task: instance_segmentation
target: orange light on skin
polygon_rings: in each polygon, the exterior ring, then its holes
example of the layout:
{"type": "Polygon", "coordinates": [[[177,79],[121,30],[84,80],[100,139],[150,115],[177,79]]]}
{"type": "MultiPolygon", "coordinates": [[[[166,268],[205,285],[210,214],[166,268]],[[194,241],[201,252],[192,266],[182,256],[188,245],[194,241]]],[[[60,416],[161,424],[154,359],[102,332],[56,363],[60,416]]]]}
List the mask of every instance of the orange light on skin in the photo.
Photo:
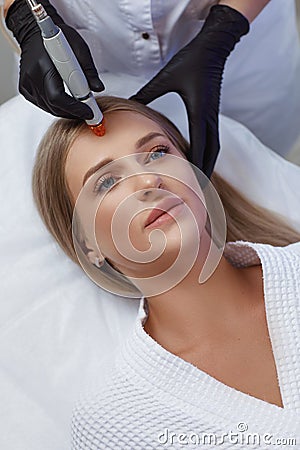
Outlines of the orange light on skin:
{"type": "Polygon", "coordinates": [[[89,125],[89,127],[93,133],[97,136],[101,137],[105,135],[105,132],[104,117],[100,124],[95,126],[93,125],[89,125]]]}

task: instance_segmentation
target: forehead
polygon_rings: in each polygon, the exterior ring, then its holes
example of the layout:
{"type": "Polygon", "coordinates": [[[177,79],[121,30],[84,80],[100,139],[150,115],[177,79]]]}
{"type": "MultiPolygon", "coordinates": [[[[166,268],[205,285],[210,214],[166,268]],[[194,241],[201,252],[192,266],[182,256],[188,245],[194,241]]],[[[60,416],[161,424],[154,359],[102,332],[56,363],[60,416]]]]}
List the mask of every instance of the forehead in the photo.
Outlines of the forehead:
{"type": "Polygon", "coordinates": [[[136,141],[151,131],[158,132],[164,134],[160,126],[150,119],[138,113],[128,111],[117,111],[105,114],[105,126],[106,132],[103,137],[98,137],[88,130],[77,137],[70,149],[67,156],[65,168],[66,179],[74,198],[76,198],[82,186],[82,181],[85,174],[89,169],[103,159],[108,157],[115,159],[134,153],[136,141]]]}

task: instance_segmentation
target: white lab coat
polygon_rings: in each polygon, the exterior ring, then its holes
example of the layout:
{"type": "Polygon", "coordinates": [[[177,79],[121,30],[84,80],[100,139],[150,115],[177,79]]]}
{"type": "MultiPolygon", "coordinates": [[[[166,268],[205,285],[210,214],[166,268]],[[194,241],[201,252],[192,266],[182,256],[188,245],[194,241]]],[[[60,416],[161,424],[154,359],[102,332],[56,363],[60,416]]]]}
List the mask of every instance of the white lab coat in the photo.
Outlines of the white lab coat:
{"type": "MultiPolygon", "coordinates": [[[[75,0],[51,0],[67,23],[76,28],[88,43],[100,75],[106,86],[106,93],[126,97],[134,93],[161,69],[174,54],[194,37],[201,28],[210,6],[218,2],[214,0],[112,0],[86,0],[79,2],[75,0]]],[[[295,0],[272,0],[251,25],[251,32],[243,38],[227,61],[224,76],[221,104],[222,113],[244,124],[266,145],[282,155],[286,155],[296,140],[300,132],[300,49],[295,16],[295,0]]],[[[183,133],[187,136],[187,122],[183,106],[175,94],[170,94],[168,100],[160,99],[153,106],[165,113],[178,125],[183,133]]]]}

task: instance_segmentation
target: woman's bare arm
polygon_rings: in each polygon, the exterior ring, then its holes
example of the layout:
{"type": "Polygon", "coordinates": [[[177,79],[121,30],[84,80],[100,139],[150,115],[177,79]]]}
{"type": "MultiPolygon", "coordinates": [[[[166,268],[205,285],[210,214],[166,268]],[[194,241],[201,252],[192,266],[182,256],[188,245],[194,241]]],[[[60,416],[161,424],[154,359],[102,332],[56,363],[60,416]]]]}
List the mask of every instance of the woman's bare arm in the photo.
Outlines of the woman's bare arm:
{"type": "Polygon", "coordinates": [[[220,4],[229,6],[235,9],[245,16],[249,21],[250,22],[252,22],[255,18],[269,2],[271,0],[220,0],[219,3],[220,4]]]}

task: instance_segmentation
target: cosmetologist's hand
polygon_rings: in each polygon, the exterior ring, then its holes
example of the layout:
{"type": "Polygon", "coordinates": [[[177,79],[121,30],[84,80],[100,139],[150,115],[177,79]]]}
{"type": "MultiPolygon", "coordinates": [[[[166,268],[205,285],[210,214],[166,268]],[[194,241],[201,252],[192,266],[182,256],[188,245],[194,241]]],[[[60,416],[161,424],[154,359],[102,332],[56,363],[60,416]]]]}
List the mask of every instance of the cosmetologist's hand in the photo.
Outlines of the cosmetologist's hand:
{"type": "MultiPolygon", "coordinates": [[[[44,110],[56,116],[73,119],[78,118],[85,120],[93,118],[93,112],[88,106],[65,93],[63,82],[51,60],[44,46],[40,30],[31,12],[26,0],[15,0],[9,8],[6,17],[6,25],[13,33],[21,48],[21,54],[19,84],[19,91],[27,100],[44,110]]],[[[86,43],[77,31],[65,24],[63,20],[58,14],[55,8],[46,0],[41,0],[40,2],[54,22],[61,28],[73,50],[85,74],[91,90],[101,92],[104,88],[104,84],[100,80],[89,49],[86,43]]]]}
{"type": "Polygon", "coordinates": [[[158,74],[137,93],[131,99],[146,104],[169,92],[175,92],[179,94],[184,102],[187,111],[189,123],[190,145],[188,160],[199,168],[209,177],[212,173],[220,147],[218,128],[218,120],[221,84],[225,63],[229,55],[241,37],[249,32],[249,21],[238,11],[228,6],[222,5],[215,5],[211,9],[202,29],[194,39],[177,53],[158,74]]]}

